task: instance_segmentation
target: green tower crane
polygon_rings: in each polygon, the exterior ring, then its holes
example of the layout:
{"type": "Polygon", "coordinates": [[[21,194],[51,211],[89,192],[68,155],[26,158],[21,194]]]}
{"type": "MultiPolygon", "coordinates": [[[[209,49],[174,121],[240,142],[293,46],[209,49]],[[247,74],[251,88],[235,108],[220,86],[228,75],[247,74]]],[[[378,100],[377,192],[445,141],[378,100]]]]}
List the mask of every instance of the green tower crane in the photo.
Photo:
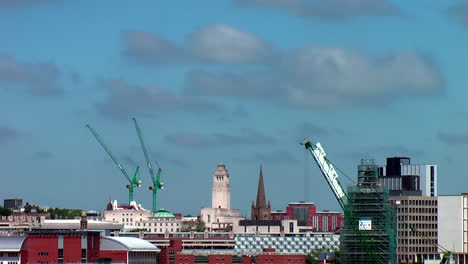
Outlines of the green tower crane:
{"type": "Polygon", "coordinates": [[[134,202],[134,195],[133,195],[135,186],[136,187],[141,187],[142,182],[139,178],[139,167],[136,168],[133,178],[131,178],[123,167],[104,142],[97,132],[88,124],[86,126],[91,132],[110,157],[115,164],[124,175],[128,181],[130,183],[125,186],[129,189],[129,205],[133,200],[134,202]]]}
{"type": "Polygon", "coordinates": [[[310,152],[322,173],[327,183],[331,189],[336,199],[343,211],[345,216],[345,221],[351,224],[353,230],[364,247],[371,262],[377,264],[385,264],[376,254],[375,249],[369,244],[370,240],[359,228],[357,219],[352,210],[349,210],[347,204],[348,196],[339,180],[339,176],[332,163],[327,158],[324,150],[320,143],[313,144],[308,140],[305,139],[299,143],[302,145],[310,152]]]}
{"type": "Polygon", "coordinates": [[[158,191],[159,189],[163,189],[164,185],[165,184],[161,181],[162,171],[158,163],[158,171],[156,176],[155,178],[154,172],[148,152],[144,142],[141,130],[136,119],[137,118],[132,118],[141,145],[150,174],[152,180],[153,186],[148,187],[153,193],[153,202],[152,206],[153,214],[155,214],[157,210],[157,199],[158,191]]]}

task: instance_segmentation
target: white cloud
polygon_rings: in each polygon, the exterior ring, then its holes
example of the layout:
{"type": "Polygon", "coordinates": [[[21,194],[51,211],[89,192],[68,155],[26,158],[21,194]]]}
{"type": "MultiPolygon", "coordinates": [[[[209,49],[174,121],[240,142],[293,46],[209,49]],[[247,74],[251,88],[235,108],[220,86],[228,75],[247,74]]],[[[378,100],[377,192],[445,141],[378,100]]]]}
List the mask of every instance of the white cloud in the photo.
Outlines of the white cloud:
{"type": "Polygon", "coordinates": [[[211,24],[191,34],[187,39],[187,43],[188,49],[193,56],[203,61],[222,63],[259,63],[267,61],[272,55],[272,48],[264,41],[259,37],[251,33],[246,32],[224,24],[211,24]]]}
{"type": "Polygon", "coordinates": [[[325,106],[362,103],[371,104],[373,100],[385,95],[396,97],[408,95],[424,95],[431,94],[441,89],[443,81],[439,73],[429,61],[423,56],[408,52],[396,53],[383,58],[375,57],[337,48],[328,48],[308,47],[297,51],[289,55],[282,66],[286,73],[285,83],[290,103],[305,106],[325,106]]]}
{"type": "Polygon", "coordinates": [[[147,32],[132,30],[122,32],[122,38],[124,47],[122,53],[123,55],[140,63],[160,64],[163,63],[217,63],[228,64],[251,63],[266,63],[271,59],[274,54],[272,47],[255,34],[243,31],[227,25],[221,24],[210,24],[188,35],[184,44],[179,45],[156,34],[147,32]]]}

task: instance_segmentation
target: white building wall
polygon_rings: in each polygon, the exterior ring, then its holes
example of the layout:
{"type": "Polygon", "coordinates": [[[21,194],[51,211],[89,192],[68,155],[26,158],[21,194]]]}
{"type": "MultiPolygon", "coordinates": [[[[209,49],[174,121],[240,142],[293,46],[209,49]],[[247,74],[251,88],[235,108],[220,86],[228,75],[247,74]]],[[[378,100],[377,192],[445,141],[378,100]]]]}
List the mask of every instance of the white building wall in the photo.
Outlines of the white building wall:
{"type": "Polygon", "coordinates": [[[468,252],[466,247],[467,243],[467,218],[466,211],[468,210],[467,203],[467,196],[455,195],[457,196],[438,196],[438,243],[445,248],[454,252],[468,252]]]}
{"type": "Polygon", "coordinates": [[[137,221],[136,226],[136,228],[140,229],[144,229],[148,232],[157,233],[164,233],[168,232],[169,233],[180,232],[181,220],[174,217],[152,217],[148,219],[141,221],[137,221]]]}
{"type": "Polygon", "coordinates": [[[212,200],[212,208],[221,208],[230,209],[230,191],[229,174],[224,164],[219,164],[217,167],[213,177],[212,200]]]}
{"type": "Polygon", "coordinates": [[[124,225],[124,229],[130,229],[137,228],[137,222],[148,220],[148,218],[152,216],[153,215],[151,211],[131,210],[113,210],[111,211],[105,211],[104,214],[104,220],[107,221],[119,223],[124,225]]]}
{"type": "Polygon", "coordinates": [[[19,264],[21,261],[20,256],[20,252],[0,252],[0,264],[19,264]]]}
{"type": "Polygon", "coordinates": [[[201,220],[205,223],[205,227],[210,231],[217,228],[222,228],[230,225],[232,226],[240,220],[243,220],[244,218],[240,216],[240,211],[236,209],[211,208],[210,208],[201,208],[201,220]]]}

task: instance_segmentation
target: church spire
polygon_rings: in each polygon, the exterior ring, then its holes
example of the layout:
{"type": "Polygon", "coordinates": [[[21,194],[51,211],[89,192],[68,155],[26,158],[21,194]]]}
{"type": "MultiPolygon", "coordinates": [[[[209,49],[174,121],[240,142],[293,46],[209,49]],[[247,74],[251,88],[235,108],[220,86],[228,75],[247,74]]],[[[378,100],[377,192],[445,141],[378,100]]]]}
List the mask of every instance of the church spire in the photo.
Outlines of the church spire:
{"type": "Polygon", "coordinates": [[[252,220],[267,220],[271,219],[271,207],[270,202],[266,203],[265,186],[264,188],[263,171],[262,166],[260,166],[260,170],[258,186],[256,203],[252,202],[252,220]]]}
{"type": "Polygon", "coordinates": [[[258,187],[256,203],[256,207],[259,208],[264,208],[267,206],[266,203],[266,198],[264,184],[263,175],[262,166],[260,166],[260,170],[258,187]]]}

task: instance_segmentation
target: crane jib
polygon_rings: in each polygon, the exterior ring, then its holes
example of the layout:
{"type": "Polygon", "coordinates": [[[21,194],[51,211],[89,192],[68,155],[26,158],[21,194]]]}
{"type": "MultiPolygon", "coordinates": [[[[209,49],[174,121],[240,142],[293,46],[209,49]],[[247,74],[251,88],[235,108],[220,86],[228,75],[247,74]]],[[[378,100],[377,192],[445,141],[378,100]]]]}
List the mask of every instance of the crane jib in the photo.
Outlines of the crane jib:
{"type": "Polygon", "coordinates": [[[317,143],[311,152],[316,160],[322,171],[323,172],[326,179],[329,183],[337,198],[342,198],[346,195],[340,184],[338,180],[338,175],[335,169],[331,163],[326,159],[326,154],[320,143],[317,143]]]}

